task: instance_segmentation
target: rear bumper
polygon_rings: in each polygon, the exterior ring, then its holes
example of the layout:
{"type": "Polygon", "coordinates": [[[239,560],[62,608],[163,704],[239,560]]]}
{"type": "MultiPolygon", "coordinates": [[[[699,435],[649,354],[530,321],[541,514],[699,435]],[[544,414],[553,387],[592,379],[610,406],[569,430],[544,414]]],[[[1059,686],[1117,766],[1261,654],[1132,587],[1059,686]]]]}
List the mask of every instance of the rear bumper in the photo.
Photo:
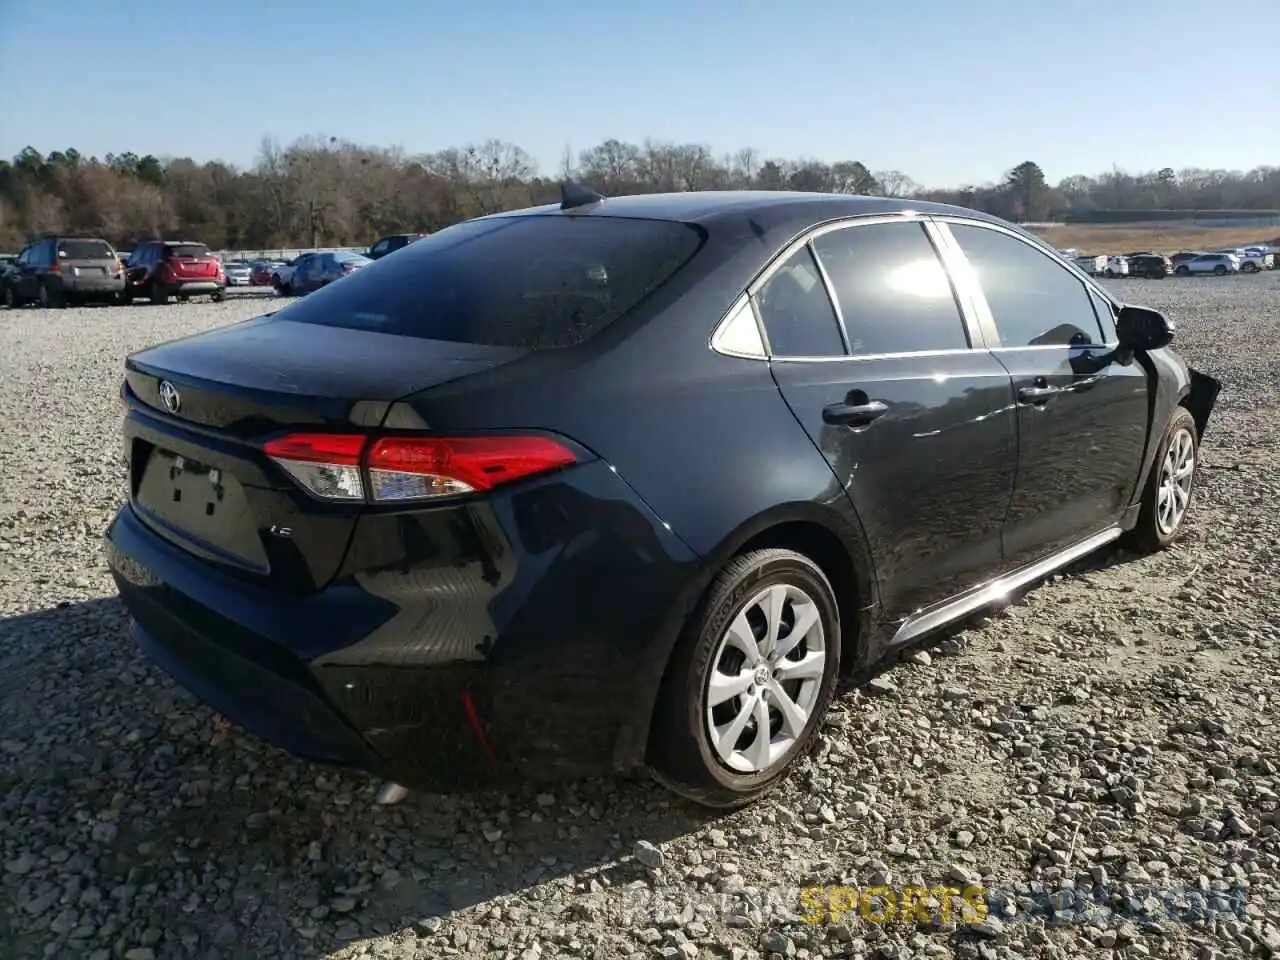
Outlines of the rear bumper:
{"type": "Polygon", "coordinates": [[[572,482],[551,479],[472,508],[422,512],[422,517],[386,515],[358,525],[350,553],[361,560],[327,588],[301,598],[273,591],[192,556],[157,536],[125,505],[106,534],[105,553],[137,641],[149,658],[208,705],[262,738],[299,757],[363,769],[412,787],[438,791],[466,790],[536,779],[594,775],[640,765],[646,723],[657,687],[636,677],[659,677],[669,645],[663,641],[670,615],[695,573],[695,558],[602,462],[571,470],[572,482]],[[441,543],[447,530],[462,538],[458,543],[441,543]]]}
{"type": "Polygon", "coordinates": [[[66,276],[61,279],[61,287],[64,293],[79,296],[112,296],[117,295],[125,289],[125,282],[123,277],[109,277],[93,278],[66,276]]]}
{"type": "Polygon", "coordinates": [[[164,286],[165,292],[173,296],[191,296],[208,295],[223,289],[224,285],[212,280],[187,280],[164,286]]]}

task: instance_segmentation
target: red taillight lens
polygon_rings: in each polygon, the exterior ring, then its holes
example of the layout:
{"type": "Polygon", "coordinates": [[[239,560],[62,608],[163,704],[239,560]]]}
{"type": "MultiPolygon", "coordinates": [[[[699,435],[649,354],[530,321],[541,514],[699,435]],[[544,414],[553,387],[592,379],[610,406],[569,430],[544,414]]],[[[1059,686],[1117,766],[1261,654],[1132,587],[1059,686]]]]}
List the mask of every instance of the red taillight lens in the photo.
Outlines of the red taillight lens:
{"type": "Polygon", "coordinates": [[[265,452],[310,493],[321,499],[340,501],[363,501],[366,496],[359,462],[367,439],[362,435],[322,434],[293,434],[270,441],[264,447],[265,452]]]}
{"type": "Polygon", "coordinates": [[[516,436],[451,438],[394,436],[368,440],[363,435],[337,434],[293,434],[268,442],[264,451],[309,492],[322,499],[352,501],[370,500],[375,502],[420,501],[490,490],[497,485],[571,465],[578,460],[573,452],[550,438],[538,436],[516,436]],[[362,458],[369,474],[367,490],[362,472],[362,458]]]}
{"type": "Polygon", "coordinates": [[[391,437],[376,441],[370,451],[368,464],[373,500],[423,499],[489,490],[496,485],[569,465],[577,461],[574,453],[549,438],[532,436],[452,438],[391,437]]]}

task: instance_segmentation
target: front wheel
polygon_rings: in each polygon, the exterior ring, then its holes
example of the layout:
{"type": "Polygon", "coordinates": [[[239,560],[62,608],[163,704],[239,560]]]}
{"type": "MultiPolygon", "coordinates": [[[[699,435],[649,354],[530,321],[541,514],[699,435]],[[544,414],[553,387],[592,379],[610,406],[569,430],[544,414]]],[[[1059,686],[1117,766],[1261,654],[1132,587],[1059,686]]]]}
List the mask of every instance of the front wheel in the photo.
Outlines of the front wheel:
{"type": "Polygon", "coordinates": [[[15,309],[21,305],[11,285],[4,285],[3,297],[4,303],[7,309],[15,309]]]}
{"type": "Polygon", "coordinates": [[[1221,265],[1217,265],[1213,271],[1214,275],[1219,276],[1224,276],[1228,272],[1226,267],[1221,265]]]}
{"type": "Polygon", "coordinates": [[[224,301],[225,295],[224,290],[217,290],[210,295],[211,301],[216,303],[224,301]]]}
{"type": "Polygon", "coordinates": [[[790,550],[765,548],[733,559],[716,578],[680,640],[663,683],[651,737],[649,764],[655,779],[682,796],[708,807],[733,808],[753,801],[773,787],[813,744],[834,693],[840,665],[840,617],[834,592],[822,569],[808,557],[790,550]]]}
{"type": "Polygon", "coordinates": [[[1180,276],[1188,276],[1190,273],[1190,269],[1184,265],[1181,265],[1176,268],[1175,273],[1180,276]]]}
{"type": "Polygon", "coordinates": [[[1175,409],[1162,440],[1142,497],[1139,517],[1133,530],[1127,535],[1128,545],[1144,553],[1153,553],[1168,547],[1181,535],[1192,497],[1198,464],[1198,431],[1194,418],[1186,408],[1180,406],[1175,409]]]}
{"type": "Polygon", "coordinates": [[[1258,272],[1258,265],[1252,262],[1246,262],[1241,267],[1241,271],[1247,273],[1254,273],[1258,272]]]}

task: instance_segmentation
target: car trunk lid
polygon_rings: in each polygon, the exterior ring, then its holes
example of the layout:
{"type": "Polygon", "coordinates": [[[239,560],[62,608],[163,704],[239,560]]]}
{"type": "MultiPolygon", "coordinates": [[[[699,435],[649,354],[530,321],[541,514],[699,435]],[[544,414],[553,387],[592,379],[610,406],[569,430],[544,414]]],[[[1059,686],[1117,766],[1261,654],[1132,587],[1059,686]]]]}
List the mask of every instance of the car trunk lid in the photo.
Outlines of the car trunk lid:
{"type": "Polygon", "coordinates": [[[97,240],[63,240],[57,248],[56,271],[69,278],[98,279],[116,275],[120,272],[118,260],[114,251],[106,242],[97,240]]]}
{"type": "Polygon", "coordinates": [[[293,593],[308,593],[329,584],[340,565],[364,502],[324,502],[308,495],[262,449],[267,440],[296,430],[350,431],[378,429],[391,402],[407,394],[509,362],[526,351],[401,337],[377,332],[317,327],[268,316],[150,348],[126,359],[126,399],[132,410],[125,422],[125,456],[130,468],[130,501],[143,522],[180,549],[293,593]]]}
{"type": "Polygon", "coordinates": [[[213,280],[217,278],[219,270],[219,262],[203,244],[168,244],[165,249],[165,260],[177,280],[213,280]]]}

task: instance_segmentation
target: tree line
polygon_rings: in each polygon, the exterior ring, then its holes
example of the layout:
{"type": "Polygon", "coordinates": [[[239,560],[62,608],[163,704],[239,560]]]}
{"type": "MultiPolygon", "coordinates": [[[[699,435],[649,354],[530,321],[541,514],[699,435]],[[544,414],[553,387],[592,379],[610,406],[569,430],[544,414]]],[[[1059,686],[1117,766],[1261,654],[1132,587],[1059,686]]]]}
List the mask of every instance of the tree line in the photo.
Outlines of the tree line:
{"type": "Polygon", "coordinates": [[[267,138],[251,168],[240,169],[222,162],[121,153],[89,158],[70,148],[45,155],[30,146],[0,165],[0,250],[14,251],[31,237],[58,232],[97,235],[126,248],[139,240],[161,237],[200,240],[219,250],[362,245],[385,233],[434,231],[465,218],[557,200],[560,181],[569,176],[608,194],[716,189],[783,189],[908,197],[961,204],[1021,222],[1147,211],[1280,210],[1280,166],[1244,171],[1166,168],[1139,174],[1116,170],[1095,176],[1073,175],[1053,186],[1035,161],[1020,162],[995,183],[931,189],[898,170],[873,170],[860,160],[778,159],[748,147],[723,156],[700,144],[608,140],[574,156],[568,149],[553,176],[540,173],[530,155],[517,145],[496,139],[419,156],[327,137],[309,137],[284,146],[267,138]]]}

